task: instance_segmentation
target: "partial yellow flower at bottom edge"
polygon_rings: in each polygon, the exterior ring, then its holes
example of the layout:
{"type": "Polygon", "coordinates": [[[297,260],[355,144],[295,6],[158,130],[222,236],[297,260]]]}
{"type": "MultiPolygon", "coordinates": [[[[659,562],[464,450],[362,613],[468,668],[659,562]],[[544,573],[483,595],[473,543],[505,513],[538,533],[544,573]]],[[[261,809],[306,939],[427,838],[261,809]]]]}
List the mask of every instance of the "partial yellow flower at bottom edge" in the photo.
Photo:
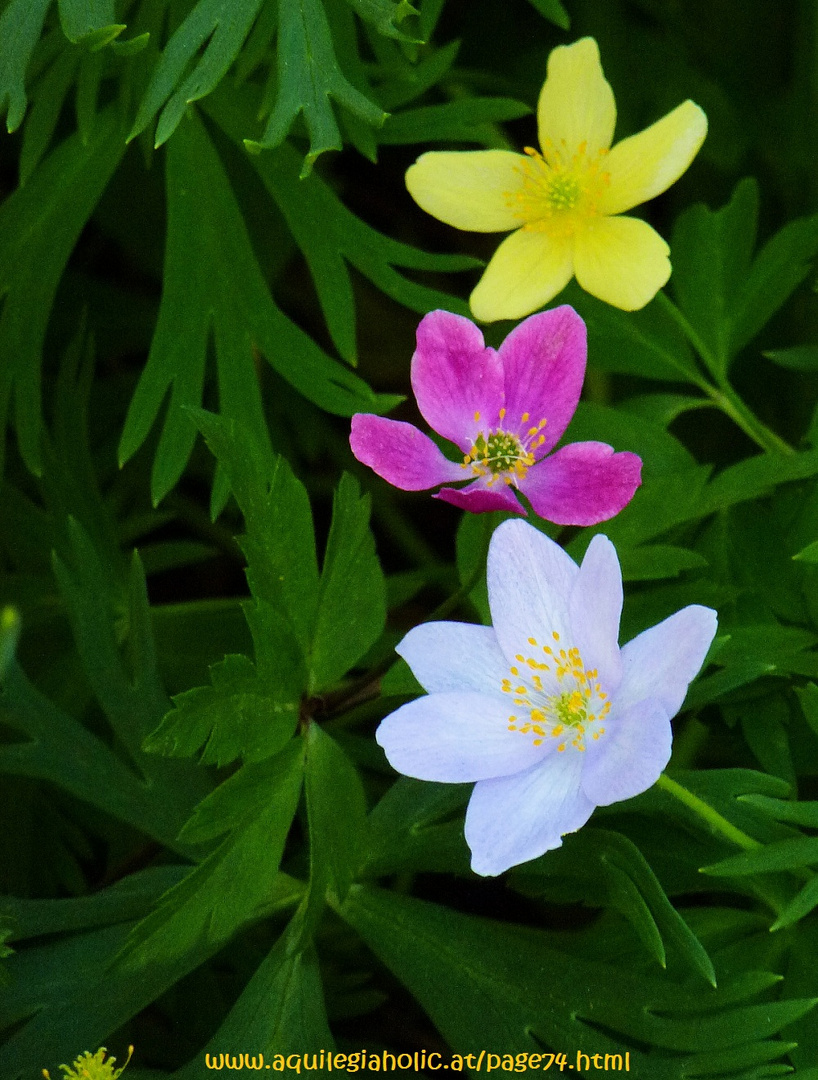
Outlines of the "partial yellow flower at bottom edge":
{"type": "MultiPolygon", "coordinates": [[[[130,1061],[134,1050],[133,1044],[128,1048],[128,1055],[123,1065],[115,1069],[116,1057],[106,1057],[107,1051],[106,1047],[101,1047],[92,1055],[88,1050],[83,1053],[69,1066],[64,1064],[59,1066],[60,1070],[66,1075],[59,1080],[118,1080],[130,1061]]],[[[47,1069],[42,1069],[45,1080],[52,1080],[47,1069]]]]}
{"type": "Polygon", "coordinates": [[[552,300],[574,275],[585,291],[623,310],[637,310],[649,302],[670,276],[669,246],[644,220],[619,215],[665,191],[688,168],[707,134],[707,118],[699,106],[688,100],[645,130],[611,147],[616,116],[615,99],[602,71],[597,43],[590,37],[552,51],[538,105],[539,150],[526,148],[525,154],[499,150],[425,153],[407,170],[406,185],[413,198],[426,212],[459,229],[484,232],[514,231],[502,242],[469,300],[473,313],[481,321],[524,317],[552,300]]]}

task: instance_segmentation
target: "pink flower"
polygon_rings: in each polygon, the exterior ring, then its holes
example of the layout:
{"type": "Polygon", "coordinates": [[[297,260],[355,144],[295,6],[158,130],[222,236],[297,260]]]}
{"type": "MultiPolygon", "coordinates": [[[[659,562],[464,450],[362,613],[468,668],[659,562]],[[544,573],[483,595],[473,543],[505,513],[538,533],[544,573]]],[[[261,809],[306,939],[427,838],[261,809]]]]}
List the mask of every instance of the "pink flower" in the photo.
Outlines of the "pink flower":
{"type": "Polygon", "coordinates": [[[641,458],[630,452],[617,452],[601,442],[572,443],[551,454],[577,408],[586,365],[586,324],[568,305],[528,317],[510,333],[498,350],[485,346],[481,331],[467,318],[440,310],[427,314],[417,328],[417,348],[412,359],[411,383],[421,414],[435,431],[458,446],[464,456],[462,462],[449,461],[430,438],[410,424],[368,414],[353,415],[350,442],[355,457],[393,485],[404,490],[425,490],[441,484],[469,481],[463,488],[444,487],[434,496],[473,512],[503,510],[526,515],[514,491],[523,492],[538,516],[562,525],[592,525],[611,518],[629,502],[641,481],[641,458]]]}

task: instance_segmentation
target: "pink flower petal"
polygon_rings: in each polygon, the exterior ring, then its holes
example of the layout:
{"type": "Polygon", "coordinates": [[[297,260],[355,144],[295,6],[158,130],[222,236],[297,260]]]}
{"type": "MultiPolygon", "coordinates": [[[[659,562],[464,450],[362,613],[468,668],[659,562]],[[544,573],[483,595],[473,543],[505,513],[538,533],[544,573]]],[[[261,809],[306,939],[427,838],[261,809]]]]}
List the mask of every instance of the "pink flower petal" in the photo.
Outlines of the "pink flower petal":
{"type": "Polygon", "coordinates": [[[513,493],[513,489],[504,483],[498,483],[490,489],[477,481],[463,489],[444,488],[433,496],[460,508],[475,513],[494,511],[507,511],[526,516],[526,511],[513,493]]]}
{"type": "Polygon", "coordinates": [[[520,487],[540,517],[558,524],[584,526],[596,524],[614,516],[630,501],[641,482],[641,458],[630,452],[615,453],[606,443],[583,442],[568,445],[530,468],[524,479],[520,481],[520,487]]]}
{"type": "Polygon", "coordinates": [[[546,441],[535,451],[537,458],[543,457],[557,443],[575,412],[580,396],[586,365],[586,324],[569,305],[563,306],[527,318],[508,335],[498,351],[504,374],[506,414],[502,426],[507,430],[524,435],[530,427],[537,426],[543,418],[547,421],[542,431],[546,441]]]}
{"type": "Polygon", "coordinates": [[[421,413],[434,430],[460,447],[465,453],[469,451],[478,432],[497,426],[499,411],[503,403],[503,376],[501,363],[495,350],[485,346],[482,332],[469,319],[438,309],[424,317],[417,329],[417,348],[413,356],[411,368],[411,383],[421,413]]]}
{"type": "Polygon", "coordinates": [[[351,421],[350,445],[356,458],[368,466],[389,483],[403,490],[424,490],[442,483],[466,479],[468,474],[459,465],[446,459],[431,439],[412,425],[371,414],[355,414],[351,421]]]}

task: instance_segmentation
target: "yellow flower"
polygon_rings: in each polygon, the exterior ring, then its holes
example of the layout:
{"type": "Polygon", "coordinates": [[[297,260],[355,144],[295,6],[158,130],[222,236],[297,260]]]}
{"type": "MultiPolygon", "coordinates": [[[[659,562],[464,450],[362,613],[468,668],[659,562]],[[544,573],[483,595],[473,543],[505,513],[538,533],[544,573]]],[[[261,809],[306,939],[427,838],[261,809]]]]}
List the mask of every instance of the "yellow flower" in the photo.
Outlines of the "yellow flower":
{"type": "MultiPolygon", "coordinates": [[[[77,1058],[70,1067],[64,1064],[58,1066],[66,1074],[62,1080],[118,1080],[129,1062],[133,1053],[134,1047],[130,1045],[127,1059],[119,1069],[114,1069],[116,1059],[112,1057],[105,1061],[106,1047],[100,1047],[94,1055],[86,1051],[77,1058]]],[[[42,1069],[45,1080],[51,1080],[48,1070],[42,1069]]]]}
{"type": "Polygon", "coordinates": [[[633,311],[646,305],[667,280],[671,271],[668,245],[645,221],[620,214],[666,190],[689,166],[705,138],[708,122],[702,109],[689,100],[640,133],[611,146],[617,112],[612,91],[603,74],[596,40],[585,38],[552,51],[537,110],[540,151],[527,147],[524,155],[502,150],[424,153],[406,174],[408,192],[423,209],[446,223],[465,230],[487,232],[516,230],[500,244],[470,299],[472,312],[482,321],[525,317],[555,297],[574,276],[586,291],[619,308],[633,311]]]}

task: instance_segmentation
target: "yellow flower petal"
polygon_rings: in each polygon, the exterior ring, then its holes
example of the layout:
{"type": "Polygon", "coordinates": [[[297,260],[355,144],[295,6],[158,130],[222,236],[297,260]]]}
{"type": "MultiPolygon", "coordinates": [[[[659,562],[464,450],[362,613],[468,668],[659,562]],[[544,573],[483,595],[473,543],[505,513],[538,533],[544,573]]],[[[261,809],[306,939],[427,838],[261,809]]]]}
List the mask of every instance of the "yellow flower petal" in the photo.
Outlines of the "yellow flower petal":
{"type": "Polygon", "coordinates": [[[596,218],[574,236],[574,262],[577,281],[587,292],[612,305],[625,310],[638,310],[648,303],[670,277],[669,246],[645,221],[629,217],[596,218]]]}
{"type": "Polygon", "coordinates": [[[602,72],[597,43],[593,38],[584,38],[573,44],[555,48],[549,56],[547,77],[540,94],[537,113],[540,144],[547,159],[554,148],[566,160],[582,150],[592,156],[611,145],[615,126],[616,108],[613,93],[602,72]]]}
{"type": "Polygon", "coordinates": [[[405,181],[410,194],[422,209],[450,225],[465,230],[483,232],[507,231],[520,226],[520,216],[512,208],[516,194],[522,189],[524,176],[519,167],[528,161],[523,155],[502,150],[455,152],[429,152],[422,155],[407,171],[405,181]]]}
{"type": "Polygon", "coordinates": [[[570,240],[567,236],[554,237],[542,230],[522,228],[502,242],[470,297],[471,310],[478,320],[488,322],[500,319],[514,319],[524,317],[540,308],[561,291],[572,277],[573,269],[570,240]]]}
{"type": "Polygon", "coordinates": [[[698,105],[688,100],[651,126],[639,133],[623,140],[613,147],[605,159],[604,166],[610,177],[610,183],[601,196],[597,206],[602,214],[618,214],[644,202],[663,192],[682,175],[692,162],[707,134],[707,117],[698,105]]]}

